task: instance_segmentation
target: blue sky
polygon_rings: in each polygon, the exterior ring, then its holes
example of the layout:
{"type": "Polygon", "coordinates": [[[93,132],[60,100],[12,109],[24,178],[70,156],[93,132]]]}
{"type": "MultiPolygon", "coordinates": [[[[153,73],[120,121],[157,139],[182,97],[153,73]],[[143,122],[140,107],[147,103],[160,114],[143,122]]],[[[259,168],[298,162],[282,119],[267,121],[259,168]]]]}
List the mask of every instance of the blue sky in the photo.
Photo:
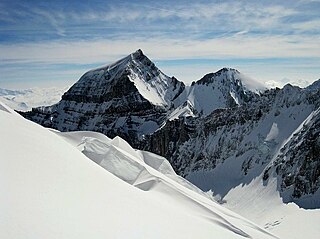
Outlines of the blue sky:
{"type": "Polygon", "coordinates": [[[1,0],[0,5],[0,88],[17,88],[71,85],[86,71],[94,67],[110,63],[140,48],[151,58],[164,73],[175,76],[186,83],[197,80],[207,73],[216,71],[223,67],[232,67],[264,83],[280,86],[288,82],[304,86],[320,78],[320,0],[256,1],[119,1],[70,0],[38,1],[1,0]]]}

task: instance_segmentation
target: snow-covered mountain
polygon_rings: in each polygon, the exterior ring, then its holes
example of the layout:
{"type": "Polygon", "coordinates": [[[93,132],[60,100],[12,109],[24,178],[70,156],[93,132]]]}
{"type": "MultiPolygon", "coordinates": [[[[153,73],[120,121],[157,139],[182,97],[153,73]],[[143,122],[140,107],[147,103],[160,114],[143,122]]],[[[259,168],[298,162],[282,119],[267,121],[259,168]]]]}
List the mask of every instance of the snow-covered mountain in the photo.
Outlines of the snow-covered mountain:
{"type": "MultiPolygon", "coordinates": [[[[114,63],[88,72],[62,96],[62,100],[53,106],[37,108],[22,114],[27,118],[43,125],[63,131],[90,130],[103,133],[109,136],[123,136],[131,145],[149,150],[166,157],[181,176],[188,177],[196,172],[214,170],[218,165],[230,160],[240,165],[240,178],[250,178],[263,174],[266,181],[270,172],[277,166],[277,173],[282,172],[279,179],[279,190],[287,202],[293,201],[306,208],[313,207],[320,207],[320,199],[313,197],[320,186],[318,162],[306,165],[305,157],[300,158],[298,165],[290,163],[290,171],[284,164],[287,158],[283,155],[286,145],[312,115],[316,113],[319,106],[319,84],[315,83],[305,89],[288,85],[281,89],[274,89],[263,91],[263,86],[234,69],[224,68],[217,72],[208,74],[198,81],[187,87],[173,77],[167,77],[139,50],[114,63]],[[300,168],[304,172],[308,166],[311,175],[307,177],[309,185],[302,181],[300,168]]],[[[206,190],[211,189],[224,196],[232,186],[219,192],[214,182],[209,186],[193,180],[196,185],[206,190]]],[[[302,155],[308,154],[306,146],[302,155]]],[[[301,141],[305,141],[307,136],[303,135],[301,141]]],[[[287,151],[293,151],[291,146],[287,151]]]]}
{"type": "Polygon", "coordinates": [[[134,150],[123,140],[117,137],[112,140],[101,134],[93,132],[82,132],[62,133],[44,128],[25,119],[0,102],[0,164],[1,172],[0,203],[1,213],[0,238],[28,238],[32,239],[43,238],[184,238],[190,237],[203,238],[215,237],[232,239],[239,238],[277,238],[253,223],[209,199],[197,188],[175,174],[168,162],[163,158],[147,152],[134,150]]]}
{"type": "Polygon", "coordinates": [[[188,116],[205,116],[216,109],[232,107],[237,107],[258,96],[259,90],[264,89],[262,85],[247,77],[236,70],[228,68],[207,75],[187,88],[184,84],[173,77],[168,77],[163,73],[145,56],[140,49],[115,63],[92,70],[86,73],[62,96],[62,100],[57,104],[47,107],[38,107],[24,114],[25,117],[42,125],[63,131],[90,130],[103,133],[111,137],[122,136],[131,144],[138,146],[137,142],[161,128],[167,121],[188,116]]]}
{"type": "MultiPolygon", "coordinates": [[[[59,103],[50,107],[41,107],[22,114],[27,118],[46,126],[55,128],[61,131],[90,130],[101,132],[109,136],[120,136],[137,148],[147,150],[166,157],[176,172],[200,188],[205,191],[211,190],[216,198],[226,206],[257,222],[262,226],[274,231],[285,238],[301,238],[306,231],[302,226],[289,229],[294,232],[290,236],[287,229],[299,222],[299,217],[319,223],[320,193],[319,120],[320,94],[319,81],[306,88],[301,88],[290,85],[284,87],[266,90],[256,82],[233,69],[225,68],[215,73],[210,73],[188,87],[174,78],[166,77],[140,50],[113,64],[88,72],[65,94],[59,103]]],[[[307,228],[312,235],[319,235],[319,228],[311,223],[307,228]]],[[[136,181],[135,177],[124,180],[134,185],[136,181]]],[[[100,164],[100,156],[93,156],[96,161],[100,164]]]]}
{"type": "Polygon", "coordinates": [[[136,101],[141,104],[142,104],[146,101],[154,106],[158,106],[162,108],[169,108],[174,105],[176,99],[184,89],[184,84],[173,77],[169,77],[162,73],[143,53],[140,49],[135,52],[120,60],[112,64],[91,70],[83,75],[77,83],[72,86],[70,90],[63,95],[63,100],[71,100],[79,102],[101,103],[117,99],[123,103],[121,106],[124,107],[124,103],[128,104],[131,102],[122,102],[126,100],[136,101]],[[123,100],[122,96],[127,96],[127,98],[123,100]]]}
{"type": "Polygon", "coordinates": [[[62,97],[61,101],[53,106],[36,108],[31,112],[25,114],[26,117],[45,126],[55,128],[61,131],[90,130],[101,132],[112,137],[119,135],[125,138],[130,142],[134,142],[137,138],[155,131],[166,121],[166,115],[169,110],[177,106],[183,98],[185,85],[173,77],[169,77],[164,74],[143,54],[141,50],[139,50],[113,64],[89,71],[82,76],[79,81],[72,86],[62,97]]]}
{"type": "Polygon", "coordinates": [[[242,105],[247,102],[258,96],[259,91],[265,90],[265,88],[262,84],[251,79],[242,74],[238,71],[234,69],[228,68],[223,68],[217,72],[208,74],[198,81],[192,84],[189,91],[188,97],[188,101],[191,103],[192,107],[197,114],[206,116],[216,109],[236,107],[242,105]]]}

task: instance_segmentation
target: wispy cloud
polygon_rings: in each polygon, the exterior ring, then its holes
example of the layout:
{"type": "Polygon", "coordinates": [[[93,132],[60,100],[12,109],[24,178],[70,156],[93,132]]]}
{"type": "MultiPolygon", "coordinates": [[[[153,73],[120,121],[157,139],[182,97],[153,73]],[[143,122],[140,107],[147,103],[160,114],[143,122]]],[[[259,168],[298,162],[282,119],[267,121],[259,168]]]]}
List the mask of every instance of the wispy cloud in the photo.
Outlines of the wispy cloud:
{"type": "MultiPolygon", "coordinates": [[[[3,19],[8,15],[17,17],[20,21],[16,25],[10,26],[19,28],[32,23],[35,29],[39,28],[43,31],[43,25],[47,23],[56,30],[57,36],[68,38],[81,37],[81,33],[85,36],[87,32],[96,37],[105,37],[114,34],[118,31],[124,32],[138,31],[135,33],[141,35],[161,33],[168,34],[173,31],[187,38],[203,36],[213,38],[220,32],[239,32],[246,31],[252,33],[256,32],[270,34],[270,33],[283,34],[291,33],[296,29],[282,19],[287,19],[298,14],[305,14],[305,12],[287,5],[272,5],[268,6],[263,3],[252,1],[247,1],[243,2],[237,1],[230,2],[193,2],[186,4],[181,2],[158,5],[154,3],[143,2],[137,3],[128,2],[124,4],[120,3],[99,4],[84,8],[78,8],[70,9],[45,7],[22,4],[20,7],[7,9],[1,14],[3,19]],[[102,28],[111,29],[107,32],[101,32],[102,28]],[[79,29],[77,33],[74,29],[79,29]]],[[[300,25],[299,30],[303,29],[303,25],[300,25]]],[[[38,38],[34,36],[35,40],[38,38]]]]}
{"type": "Polygon", "coordinates": [[[54,12],[37,8],[33,9],[31,9],[31,12],[34,17],[35,15],[35,19],[43,20],[41,19],[43,19],[49,23],[56,31],[59,36],[65,36],[65,31],[62,26],[65,24],[66,18],[67,16],[60,12],[54,12]]]}
{"type": "MultiPolygon", "coordinates": [[[[98,40],[74,42],[29,43],[0,46],[0,50],[4,54],[0,62],[0,66],[6,64],[5,68],[9,69],[18,64],[28,69],[27,74],[36,74],[29,70],[33,68],[35,72],[41,72],[40,76],[44,76],[43,72],[47,72],[51,79],[56,79],[55,71],[59,73],[60,77],[65,70],[65,79],[71,80],[70,71],[77,65],[81,65],[73,79],[76,80],[81,72],[83,73],[92,67],[110,63],[140,48],[154,61],[162,62],[163,72],[174,75],[187,82],[199,79],[203,74],[217,70],[221,67],[228,66],[238,68],[248,73],[264,82],[269,80],[280,79],[288,77],[296,81],[305,77],[309,81],[319,78],[320,50],[315,50],[317,45],[316,41],[305,44],[306,40],[302,37],[293,39],[289,37],[285,39],[277,37],[253,37],[242,34],[232,37],[206,40],[191,40],[180,42],[181,38],[177,40],[167,39],[146,39],[116,40],[98,40]],[[71,69],[60,69],[50,67],[58,64],[67,66],[71,69]],[[183,60],[179,66],[170,63],[179,59],[183,60]],[[212,63],[209,59],[214,59],[217,63],[212,63]],[[284,58],[289,59],[289,61],[278,60],[284,58]],[[184,59],[189,59],[186,64],[184,59]],[[200,66],[197,61],[201,62],[200,66]]],[[[7,74],[0,67],[3,77],[7,74]]],[[[11,77],[16,73],[10,73],[11,77]]],[[[18,72],[27,72],[21,70],[18,72]]]]}
{"type": "Polygon", "coordinates": [[[149,39],[127,35],[127,39],[96,40],[68,41],[56,41],[40,43],[20,43],[0,45],[0,50],[3,54],[0,59],[2,62],[10,60],[29,61],[45,61],[55,63],[84,63],[110,61],[134,51],[139,48],[143,49],[152,57],[159,60],[163,59],[220,58],[261,58],[294,57],[320,57],[320,50],[317,37],[312,38],[301,36],[270,36],[239,34],[234,34],[233,36],[211,39],[187,39],[179,38],[175,39],[162,37],[149,39]]]}
{"type": "MultiPolygon", "coordinates": [[[[320,6],[319,1],[272,1],[264,2],[251,0],[245,1],[196,1],[192,2],[180,0],[174,2],[165,0],[160,2],[136,1],[77,1],[77,4],[70,4],[66,1],[45,2],[41,1],[4,1],[0,3],[0,85],[4,78],[19,79],[23,76],[13,72],[9,74],[9,70],[18,65],[21,72],[33,73],[28,69],[33,69],[45,74],[40,68],[44,66],[54,70],[56,64],[69,64],[70,68],[66,75],[75,70],[75,65],[107,64],[140,48],[155,61],[166,61],[184,59],[196,61],[200,59],[214,59],[226,63],[232,63],[231,67],[240,66],[248,72],[257,72],[241,64],[249,59],[259,59],[256,64],[250,63],[252,68],[257,67],[263,71],[263,64],[259,65],[263,59],[281,59],[288,58],[297,61],[294,65],[291,60],[290,67],[304,67],[306,77],[315,77],[320,74],[319,67],[312,64],[313,68],[307,69],[305,59],[313,59],[319,64],[320,48],[320,20],[319,16],[320,6]]],[[[294,72],[293,68],[288,68],[282,60],[281,64],[275,61],[277,70],[282,65],[292,79],[294,72]]],[[[205,69],[209,70],[214,65],[204,65],[205,69]]],[[[183,74],[191,79],[195,74],[183,74]]],[[[183,66],[174,67],[181,72],[183,66]]],[[[265,81],[270,80],[272,73],[269,78],[261,79],[265,81]]],[[[270,68],[273,62],[267,61],[270,68]]],[[[174,69],[166,65],[167,69],[174,69]]],[[[265,67],[265,72],[270,69],[265,67]]]]}

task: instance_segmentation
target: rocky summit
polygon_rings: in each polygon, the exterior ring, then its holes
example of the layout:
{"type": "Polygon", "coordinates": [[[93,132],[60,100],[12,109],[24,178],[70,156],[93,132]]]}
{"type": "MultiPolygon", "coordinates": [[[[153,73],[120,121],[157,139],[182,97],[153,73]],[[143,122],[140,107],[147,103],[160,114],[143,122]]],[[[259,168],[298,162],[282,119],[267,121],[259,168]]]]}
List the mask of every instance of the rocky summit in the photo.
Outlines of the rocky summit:
{"type": "Polygon", "coordinates": [[[31,111],[24,114],[26,118],[30,119],[42,125],[64,131],[89,130],[101,132],[111,137],[120,136],[126,139],[131,143],[135,141],[137,137],[152,133],[165,123],[167,112],[179,104],[179,97],[184,94],[185,85],[173,77],[169,77],[164,74],[145,56],[140,49],[126,57],[110,65],[91,70],[86,73],[62,96],[62,100],[54,106],[35,108],[31,111]]]}
{"type": "Polygon", "coordinates": [[[259,83],[234,69],[224,68],[217,72],[208,74],[188,87],[174,77],[169,77],[159,70],[151,60],[139,50],[112,64],[88,71],[62,97],[60,102],[52,106],[35,108],[28,112],[20,112],[23,116],[44,126],[64,131],[88,130],[101,132],[110,137],[120,136],[137,148],[148,150],[166,157],[178,174],[188,179],[203,190],[212,190],[223,198],[231,189],[258,179],[266,186],[275,180],[277,188],[284,202],[294,202],[303,208],[320,208],[320,145],[319,136],[320,88],[317,82],[306,88],[301,88],[289,85],[282,88],[266,89],[259,83]],[[221,188],[221,180],[225,181],[221,188]]]}

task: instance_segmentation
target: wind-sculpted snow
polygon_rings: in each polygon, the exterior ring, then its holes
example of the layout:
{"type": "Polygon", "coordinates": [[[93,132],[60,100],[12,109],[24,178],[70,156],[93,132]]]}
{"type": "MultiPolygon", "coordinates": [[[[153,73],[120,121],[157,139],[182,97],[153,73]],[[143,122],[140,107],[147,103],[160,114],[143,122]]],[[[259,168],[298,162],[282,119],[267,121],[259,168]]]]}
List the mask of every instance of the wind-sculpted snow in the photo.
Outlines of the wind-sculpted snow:
{"type": "Polygon", "coordinates": [[[166,165],[163,170],[173,176],[166,162],[157,157],[134,150],[119,138],[111,140],[102,135],[93,132],[64,134],[49,130],[24,119],[4,105],[0,103],[0,135],[0,168],[1,172],[0,203],[1,213],[0,238],[21,238],[25,239],[52,238],[186,238],[191,235],[200,238],[276,238],[269,233],[242,217],[212,201],[198,193],[183,186],[155,169],[159,166],[166,165]],[[117,159],[124,172],[118,171],[119,175],[113,175],[117,170],[111,173],[104,169],[84,155],[90,151],[92,158],[103,154],[107,157],[100,158],[106,163],[102,166],[113,164],[117,159]],[[137,169],[143,169],[134,183],[135,187],[115,176],[135,175],[137,169]],[[140,159],[148,158],[148,165],[140,159]],[[78,144],[80,137],[84,139],[78,144]]]}
{"type": "Polygon", "coordinates": [[[53,131],[64,138],[68,142],[75,146],[84,154],[89,158],[113,174],[125,181],[133,185],[139,180],[138,178],[141,174],[152,176],[147,170],[151,168],[152,172],[156,172],[154,170],[163,174],[182,185],[207,197],[208,195],[204,193],[186,180],[177,175],[176,174],[168,161],[164,158],[155,154],[145,151],[135,150],[125,141],[119,137],[116,137],[112,140],[101,134],[88,131],[70,132],[65,133],[61,132],[53,131]]]}

